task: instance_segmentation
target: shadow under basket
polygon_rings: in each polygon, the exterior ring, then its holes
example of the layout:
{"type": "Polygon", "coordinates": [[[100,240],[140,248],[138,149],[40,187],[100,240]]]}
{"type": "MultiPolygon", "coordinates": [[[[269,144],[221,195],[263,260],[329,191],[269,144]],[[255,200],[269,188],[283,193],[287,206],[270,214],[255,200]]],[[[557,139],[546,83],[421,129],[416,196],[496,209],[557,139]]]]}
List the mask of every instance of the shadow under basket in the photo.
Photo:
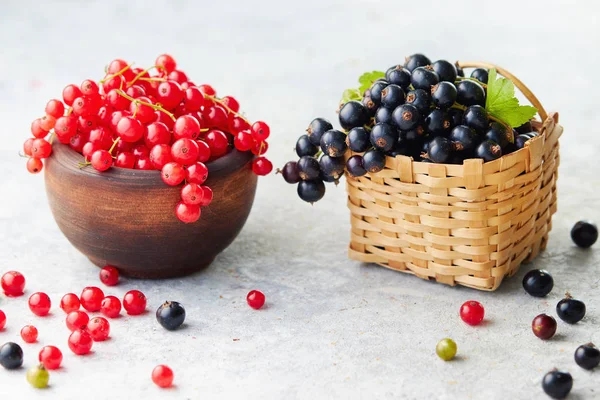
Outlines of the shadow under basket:
{"type": "Polygon", "coordinates": [[[493,291],[499,287],[504,277],[514,275],[522,262],[530,262],[546,246],[552,218],[557,206],[556,184],[559,161],[559,138],[564,130],[558,123],[558,113],[548,115],[538,100],[521,81],[505,70],[492,64],[464,62],[458,64],[465,68],[474,67],[495,68],[498,73],[513,81],[515,85],[538,110],[541,120],[532,123],[540,135],[527,142],[524,148],[485,164],[482,159],[468,159],[461,165],[438,164],[417,162],[406,156],[387,157],[385,168],[378,173],[356,178],[347,174],[348,207],[351,213],[351,240],[349,248],[349,258],[363,262],[376,263],[385,267],[449,285],[462,285],[481,290],[493,291]]]}

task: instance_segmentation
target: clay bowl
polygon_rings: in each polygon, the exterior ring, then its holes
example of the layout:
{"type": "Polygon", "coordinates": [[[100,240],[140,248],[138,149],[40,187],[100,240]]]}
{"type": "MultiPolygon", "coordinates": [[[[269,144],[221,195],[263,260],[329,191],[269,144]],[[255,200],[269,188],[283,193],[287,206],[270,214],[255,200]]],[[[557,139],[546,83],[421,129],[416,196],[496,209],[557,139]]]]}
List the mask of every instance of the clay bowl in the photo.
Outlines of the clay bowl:
{"type": "Polygon", "coordinates": [[[72,244],[98,266],[114,265],[125,275],[141,278],[164,278],[182,276],[205,268],[233,241],[243,227],[252,207],[258,178],[251,170],[252,154],[248,152],[242,153],[235,150],[218,160],[208,163],[209,177],[206,183],[214,192],[213,202],[207,207],[203,207],[200,220],[191,224],[185,224],[179,221],[173,211],[179,199],[181,186],[171,188],[162,182],[159,171],[147,171],[124,169],[114,167],[102,174],[91,167],[79,168],[78,163],[82,161],[82,156],[66,145],[54,145],[52,156],[45,161],[45,184],[51,211],[61,231],[72,244]]]}

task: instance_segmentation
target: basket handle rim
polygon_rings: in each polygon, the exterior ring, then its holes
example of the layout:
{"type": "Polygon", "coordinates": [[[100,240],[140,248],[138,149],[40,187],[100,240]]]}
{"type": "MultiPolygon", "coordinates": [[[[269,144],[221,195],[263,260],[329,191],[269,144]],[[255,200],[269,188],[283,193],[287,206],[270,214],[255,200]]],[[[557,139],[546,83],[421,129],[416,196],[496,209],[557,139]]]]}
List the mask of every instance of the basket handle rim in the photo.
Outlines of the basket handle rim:
{"type": "Polygon", "coordinates": [[[514,84],[533,106],[537,109],[541,119],[544,121],[548,118],[548,114],[543,106],[536,96],[532,92],[524,83],[511,73],[505,69],[492,63],[473,61],[457,61],[457,65],[462,68],[485,68],[490,69],[494,68],[501,75],[511,80],[514,84]]]}

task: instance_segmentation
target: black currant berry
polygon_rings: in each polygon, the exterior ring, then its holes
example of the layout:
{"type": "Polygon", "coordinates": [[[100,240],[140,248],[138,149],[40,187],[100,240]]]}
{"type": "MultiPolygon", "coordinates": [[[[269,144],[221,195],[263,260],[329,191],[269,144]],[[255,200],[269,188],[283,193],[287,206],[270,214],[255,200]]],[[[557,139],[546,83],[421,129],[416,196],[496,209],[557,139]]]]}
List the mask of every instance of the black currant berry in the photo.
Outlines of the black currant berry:
{"type": "Polygon", "coordinates": [[[515,141],[512,134],[512,129],[509,130],[506,126],[497,122],[492,122],[490,125],[488,130],[485,135],[486,139],[491,140],[499,144],[502,148],[506,147],[508,143],[515,141]]]}
{"type": "Polygon", "coordinates": [[[422,131],[419,134],[419,130],[414,129],[407,131],[401,131],[397,142],[393,150],[393,156],[402,155],[411,156],[415,157],[419,155],[421,147],[422,131]]]}
{"type": "Polygon", "coordinates": [[[23,363],[23,352],[21,348],[18,344],[12,342],[8,342],[0,347],[0,365],[7,369],[16,369],[21,367],[23,363]]]}
{"type": "Polygon", "coordinates": [[[430,142],[428,146],[427,157],[432,161],[436,163],[444,163],[448,161],[452,153],[453,147],[452,143],[447,138],[440,136],[434,138],[430,142]]]}
{"type": "Polygon", "coordinates": [[[514,143],[517,149],[522,149],[525,145],[525,143],[531,139],[531,138],[526,135],[522,134],[520,134],[515,137],[515,143],[514,143]]]}
{"type": "Polygon", "coordinates": [[[370,96],[365,95],[362,100],[362,103],[368,111],[369,117],[373,117],[378,108],[378,105],[372,100],[370,96]]]}
{"type": "Polygon", "coordinates": [[[364,153],[363,158],[363,165],[366,170],[371,173],[376,173],[381,171],[385,166],[386,157],[385,154],[375,149],[370,149],[364,153]]]}
{"type": "Polygon", "coordinates": [[[530,120],[522,125],[516,128],[516,130],[519,134],[531,132],[533,131],[533,128],[530,120]]]}
{"type": "Polygon", "coordinates": [[[430,65],[423,67],[419,67],[412,71],[411,78],[411,83],[414,89],[422,89],[427,91],[431,91],[431,87],[439,83],[439,77],[430,65]]]}
{"type": "Polygon", "coordinates": [[[455,101],[457,96],[457,92],[456,88],[453,83],[442,81],[436,85],[431,88],[431,97],[434,104],[438,107],[442,109],[446,109],[452,106],[455,101]]]}
{"type": "Polygon", "coordinates": [[[403,89],[398,85],[394,84],[390,84],[381,92],[381,101],[382,105],[390,109],[394,109],[398,106],[404,103],[405,99],[405,94],[403,89]]]}
{"type": "Polygon", "coordinates": [[[317,180],[301,181],[299,182],[297,190],[298,196],[303,200],[307,202],[312,203],[316,202],[323,198],[325,191],[325,186],[322,180],[316,179],[317,180]]]}
{"type": "Polygon", "coordinates": [[[293,161],[288,161],[280,171],[283,177],[286,182],[292,184],[300,182],[300,177],[297,162],[293,161]]]}
{"type": "Polygon", "coordinates": [[[463,123],[463,116],[464,112],[462,110],[455,108],[451,108],[447,111],[452,121],[452,126],[456,126],[464,124],[463,123]]]}
{"type": "Polygon", "coordinates": [[[470,80],[464,80],[456,83],[457,93],[457,102],[465,106],[479,105],[483,107],[485,106],[486,95],[483,87],[479,84],[474,81],[470,80]]]}
{"type": "Polygon", "coordinates": [[[389,124],[383,123],[377,123],[372,129],[370,135],[370,141],[373,146],[374,147],[384,152],[390,151],[394,146],[398,139],[398,132],[396,128],[389,124]]]}
{"type": "Polygon", "coordinates": [[[439,109],[434,109],[425,119],[425,129],[430,135],[437,136],[447,136],[452,128],[452,121],[448,113],[444,111],[439,109]]]}
{"type": "Polygon", "coordinates": [[[575,362],[581,367],[587,370],[592,370],[600,364],[600,350],[591,343],[587,343],[589,344],[579,346],[576,350],[574,356],[575,362]]]}
{"type": "Polygon", "coordinates": [[[326,154],[324,154],[319,161],[320,168],[323,176],[337,180],[342,176],[344,172],[345,162],[343,157],[332,157],[326,154]]]}
{"type": "Polygon", "coordinates": [[[585,316],[586,312],[586,307],[584,303],[579,300],[573,299],[569,293],[567,293],[564,299],[560,300],[557,305],[556,308],[557,315],[564,321],[570,324],[574,324],[580,321],[585,316]]]}
{"type": "Polygon", "coordinates": [[[405,89],[411,84],[411,73],[401,65],[397,65],[389,68],[386,72],[386,80],[391,84],[395,84],[405,89]]]}
{"type": "Polygon", "coordinates": [[[359,177],[365,175],[367,171],[364,166],[363,161],[363,157],[359,155],[354,155],[349,158],[346,163],[346,168],[348,173],[355,177],[359,177]]]}
{"type": "Polygon", "coordinates": [[[453,65],[455,65],[457,72],[457,77],[465,77],[464,70],[458,64],[458,62],[457,62],[453,65]]]}
{"type": "Polygon", "coordinates": [[[369,113],[367,109],[361,102],[355,101],[349,101],[340,108],[339,113],[339,122],[343,129],[347,130],[367,124],[369,120],[369,113]]]}
{"type": "Polygon", "coordinates": [[[473,154],[476,147],[480,142],[480,138],[475,132],[474,130],[464,125],[460,125],[453,128],[450,134],[449,138],[454,144],[455,150],[459,152],[464,156],[470,156],[473,154]]]}
{"type": "Polygon", "coordinates": [[[488,83],[488,70],[486,69],[481,68],[477,68],[473,70],[471,74],[471,78],[477,79],[480,82],[486,84],[488,83]]]}
{"type": "Polygon", "coordinates": [[[370,137],[369,133],[365,128],[361,127],[357,127],[352,129],[349,131],[346,139],[346,143],[352,151],[361,153],[367,150],[370,146],[370,137]]]}
{"type": "Polygon", "coordinates": [[[318,179],[320,172],[319,162],[314,157],[306,156],[302,156],[297,163],[300,178],[304,181],[318,179]]]}
{"type": "Polygon", "coordinates": [[[493,141],[489,140],[485,140],[477,146],[475,152],[476,157],[481,158],[486,162],[492,161],[497,159],[502,156],[502,150],[501,146],[497,143],[493,141]]]}
{"type": "Polygon", "coordinates": [[[598,237],[598,230],[596,224],[590,221],[583,221],[583,220],[576,223],[573,227],[571,231],[571,237],[574,243],[578,246],[582,248],[589,248],[597,241],[598,237]]]}
{"type": "Polygon", "coordinates": [[[346,141],[346,136],[344,133],[334,129],[332,129],[324,133],[321,138],[320,146],[323,153],[328,155],[332,157],[339,157],[343,156],[347,148],[346,141]]]}
{"type": "Polygon", "coordinates": [[[571,375],[567,372],[562,372],[554,370],[547,373],[544,377],[542,382],[542,386],[545,393],[549,396],[555,399],[564,399],[568,395],[572,388],[573,384],[573,380],[571,375]]]}
{"type": "Polygon", "coordinates": [[[298,157],[307,156],[314,156],[318,151],[318,147],[312,143],[308,135],[303,135],[299,137],[299,138],[296,144],[296,152],[298,157]]]}
{"type": "Polygon", "coordinates": [[[156,314],[156,318],[161,326],[168,330],[176,330],[182,325],[185,320],[186,314],[184,307],[178,302],[174,301],[166,301],[157,309],[156,314]]]}
{"type": "Polygon", "coordinates": [[[554,282],[553,278],[549,272],[545,270],[539,269],[535,269],[528,272],[524,277],[522,283],[525,290],[529,295],[536,297],[544,297],[552,291],[554,282]]]}
{"type": "Polygon", "coordinates": [[[333,128],[332,124],[327,120],[323,118],[315,118],[310,124],[307,130],[307,133],[309,137],[311,142],[316,146],[320,146],[320,139],[323,133],[333,128]]]}
{"type": "Polygon", "coordinates": [[[467,108],[463,115],[463,124],[466,125],[475,130],[476,133],[483,135],[487,131],[488,127],[488,113],[483,107],[478,105],[474,105],[467,108]]]}
{"type": "Polygon", "coordinates": [[[420,114],[418,110],[414,105],[408,104],[404,104],[399,106],[393,111],[392,118],[393,122],[399,129],[404,130],[408,130],[412,129],[416,127],[418,123],[420,118],[420,114]]]}
{"type": "Polygon", "coordinates": [[[457,77],[457,70],[455,65],[445,60],[438,60],[432,64],[432,67],[439,77],[441,83],[444,81],[454,83],[457,77]]]}
{"type": "Polygon", "coordinates": [[[430,65],[431,64],[431,60],[429,58],[422,54],[417,53],[407,57],[404,66],[407,69],[411,72],[418,67],[430,65]]]}
{"type": "Polygon", "coordinates": [[[373,102],[378,106],[381,104],[382,94],[383,89],[388,86],[389,83],[386,81],[377,81],[372,84],[372,85],[370,89],[370,96],[373,102]]]}
{"type": "Polygon", "coordinates": [[[376,112],[375,117],[375,121],[378,123],[385,123],[392,124],[393,122],[392,116],[393,110],[382,106],[381,105],[376,112]]]}
{"type": "Polygon", "coordinates": [[[419,89],[408,92],[406,98],[406,103],[415,106],[419,111],[423,115],[427,114],[431,107],[432,102],[430,92],[426,91],[422,89],[419,89]]]}

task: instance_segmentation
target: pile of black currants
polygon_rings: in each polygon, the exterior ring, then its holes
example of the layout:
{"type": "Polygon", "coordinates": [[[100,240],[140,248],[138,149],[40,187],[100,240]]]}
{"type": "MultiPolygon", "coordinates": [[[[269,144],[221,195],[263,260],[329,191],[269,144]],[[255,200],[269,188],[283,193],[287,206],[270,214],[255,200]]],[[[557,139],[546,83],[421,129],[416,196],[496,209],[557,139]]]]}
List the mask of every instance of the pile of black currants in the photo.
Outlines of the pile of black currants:
{"type": "Polygon", "coordinates": [[[474,69],[468,78],[464,78],[464,72],[460,67],[445,60],[433,61],[421,54],[414,54],[406,59],[404,64],[391,66],[382,78],[375,80],[357,99],[343,102],[338,112],[342,130],[336,130],[330,122],[322,118],[316,118],[310,124],[306,133],[298,139],[295,150],[300,160],[288,162],[280,172],[288,183],[298,183],[298,194],[301,199],[311,203],[321,200],[325,192],[324,182],[337,182],[345,171],[352,176],[359,177],[369,173],[377,173],[385,167],[387,157],[402,155],[412,157],[415,161],[435,163],[462,164],[465,159],[480,158],[486,162],[495,160],[523,147],[527,141],[538,134],[529,121],[514,129],[504,122],[489,115],[486,109],[488,70],[481,68],[474,69]],[[343,157],[349,150],[354,154],[349,157],[343,157]]]}

